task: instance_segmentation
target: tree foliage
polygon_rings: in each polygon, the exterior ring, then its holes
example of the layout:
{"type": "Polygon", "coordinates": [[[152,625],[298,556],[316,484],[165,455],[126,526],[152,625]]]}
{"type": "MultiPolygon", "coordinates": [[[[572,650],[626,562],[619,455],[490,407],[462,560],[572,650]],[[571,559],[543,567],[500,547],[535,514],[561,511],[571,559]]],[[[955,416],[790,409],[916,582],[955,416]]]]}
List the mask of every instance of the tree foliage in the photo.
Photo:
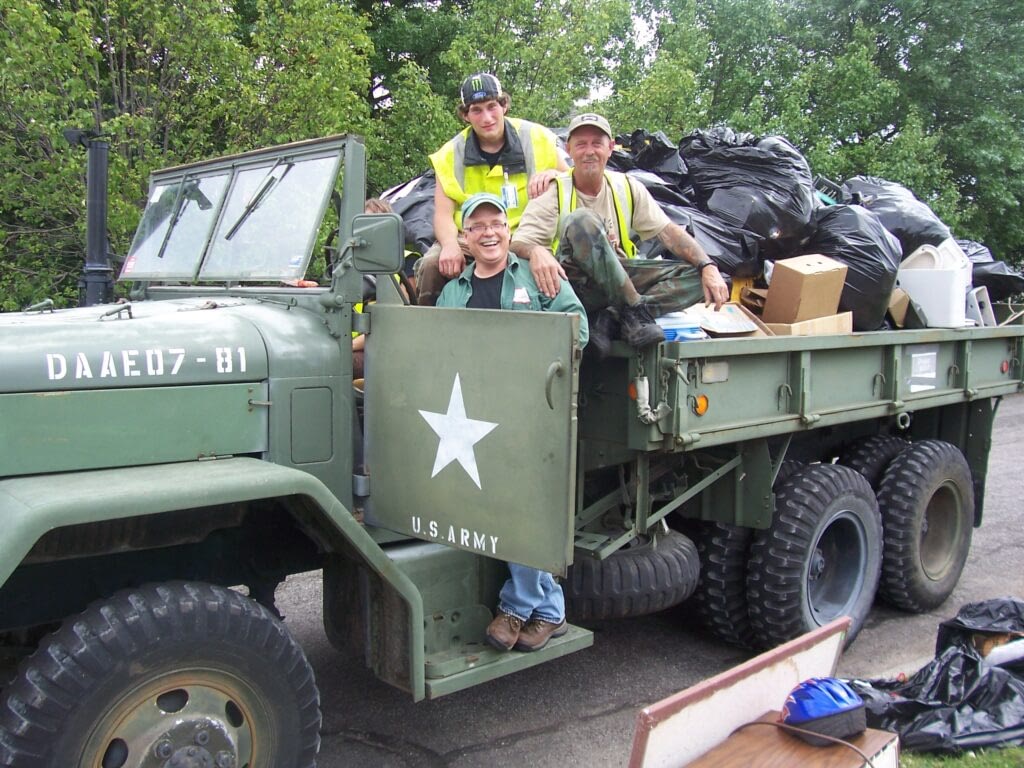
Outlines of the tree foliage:
{"type": "Polygon", "coordinates": [[[426,167],[426,156],[460,127],[454,111],[460,80],[473,71],[494,71],[513,96],[513,114],[557,126],[583,108],[604,110],[619,132],[664,130],[672,139],[719,122],[758,134],[783,134],[803,150],[815,171],[838,180],[862,172],[902,182],[928,201],[958,235],[985,241],[1000,259],[1024,261],[1024,43],[1024,17],[1013,4],[976,0],[574,0],[171,0],[0,0],[0,309],[14,309],[45,296],[73,302],[84,251],[85,153],[61,137],[68,126],[102,131],[111,143],[110,239],[115,253],[125,253],[152,169],[312,136],[351,131],[366,136],[372,193],[405,180],[426,167]]]}

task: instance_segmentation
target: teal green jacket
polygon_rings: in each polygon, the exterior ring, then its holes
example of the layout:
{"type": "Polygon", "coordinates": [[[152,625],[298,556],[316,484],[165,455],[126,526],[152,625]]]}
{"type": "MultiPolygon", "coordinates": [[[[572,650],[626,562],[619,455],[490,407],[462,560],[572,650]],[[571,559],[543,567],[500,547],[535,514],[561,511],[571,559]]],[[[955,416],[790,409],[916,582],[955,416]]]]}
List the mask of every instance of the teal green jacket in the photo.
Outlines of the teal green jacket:
{"type": "MultiPolygon", "coordinates": [[[[527,265],[510,252],[507,266],[504,272],[500,300],[502,309],[509,310],[575,313],[580,317],[578,342],[581,349],[586,345],[589,338],[588,320],[585,310],[568,282],[563,279],[557,297],[550,298],[540,292],[527,265]]],[[[475,265],[471,262],[456,279],[449,281],[438,298],[436,306],[441,307],[462,308],[466,306],[472,294],[471,276],[475,265]]]]}

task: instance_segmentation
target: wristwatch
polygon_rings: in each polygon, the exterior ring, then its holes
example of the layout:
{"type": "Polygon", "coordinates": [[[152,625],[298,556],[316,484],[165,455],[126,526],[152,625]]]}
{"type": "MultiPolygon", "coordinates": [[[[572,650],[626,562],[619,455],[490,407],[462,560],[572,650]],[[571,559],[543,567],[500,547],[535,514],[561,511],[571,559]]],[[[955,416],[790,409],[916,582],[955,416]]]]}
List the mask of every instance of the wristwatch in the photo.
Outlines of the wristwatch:
{"type": "Polygon", "coordinates": [[[714,265],[715,263],[713,260],[709,259],[701,263],[696,266],[696,271],[697,269],[698,274],[702,274],[703,271],[706,267],[714,265]]]}

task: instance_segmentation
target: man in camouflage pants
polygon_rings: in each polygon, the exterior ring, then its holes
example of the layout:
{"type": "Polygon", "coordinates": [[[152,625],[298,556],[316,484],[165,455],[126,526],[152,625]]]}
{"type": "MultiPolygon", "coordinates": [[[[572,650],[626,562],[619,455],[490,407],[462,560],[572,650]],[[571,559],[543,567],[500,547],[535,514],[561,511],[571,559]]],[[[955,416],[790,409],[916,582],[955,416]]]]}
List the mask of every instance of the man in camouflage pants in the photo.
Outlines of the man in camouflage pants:
{"type": "Polygon", "coordinates": [[[594,313],[591,341],[603,352],[617,319],[623,341],[638,348],[662,341],[664,336],[652,317],[689,306],[702,300],[718,309],[728,298],[728,287],[714,263],[684,229],[670,221],[642,184],[605,167],[615,144],[607,119],[592,113],[578,116],[570,123],[567,149],[574,162],[573,171],[555,178],[556,183],[540,196],[529,201],[510,247],[520,257],[528,260],[537,285],[547,296],[558,289],[560,277],[569,280],[588,313],[594,313]],[[634,239],[657,237],[678,260],[636,260],[634,239]]]}

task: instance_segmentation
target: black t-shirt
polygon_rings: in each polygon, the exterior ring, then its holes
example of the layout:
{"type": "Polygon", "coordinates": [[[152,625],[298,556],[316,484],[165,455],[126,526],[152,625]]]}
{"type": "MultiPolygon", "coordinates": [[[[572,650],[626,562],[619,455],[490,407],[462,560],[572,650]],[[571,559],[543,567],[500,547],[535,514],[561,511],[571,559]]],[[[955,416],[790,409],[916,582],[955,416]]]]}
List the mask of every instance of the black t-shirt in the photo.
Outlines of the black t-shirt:
{"type": "Polygon", "coordinates": [[[487,152],[481,149],[480,152],[481,157],[486,161],[491,168],[492,168],[499,163],[502,153],[504,150],[504,144],[502,148],[495,152],[487,152]]]}
{"type": "Polygon", "coordinates": [[[474,273],[471,278],[472,293],[467,304],[467,308],[492,309],[501,309],[500,298],[504,270],[490,277],[480,278],[474,273]]]}

